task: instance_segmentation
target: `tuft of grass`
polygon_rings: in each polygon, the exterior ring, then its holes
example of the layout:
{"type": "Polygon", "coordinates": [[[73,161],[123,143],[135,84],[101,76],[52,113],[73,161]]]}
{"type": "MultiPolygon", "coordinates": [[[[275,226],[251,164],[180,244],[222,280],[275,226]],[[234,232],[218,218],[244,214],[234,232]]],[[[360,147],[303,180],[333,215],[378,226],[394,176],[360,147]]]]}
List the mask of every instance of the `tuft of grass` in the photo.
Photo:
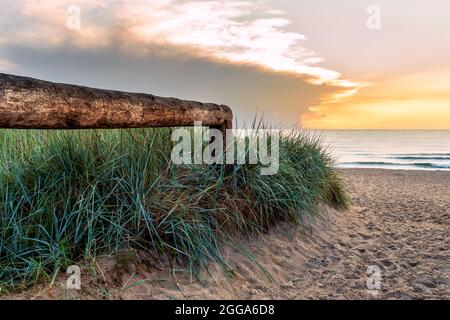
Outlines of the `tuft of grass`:
{"type": "Polygon", "coordinates": [[[55,273],[84,258],[95,258],[98,254],[118,252],[127,248],[151,250],[163,261],[173,261],[191,271],[197,268],[206,268],[208,261],[213,260],[226,267],[220,252],[220,243],[228,239],[235,233],[265,232],[270,226],[282,220],[300,224],[320,216],[319,205],[324,203],[337,208],[346,208],[348,201],[340,179],[333,170],[333,161],[319,139],[296,130],[282,135],[280,142],[280,165],[278,174],[271,176],[261,176],[258,166],[235,165],[231,173],[219,166],[174,166],[170,160],[172,146],[170,129],[131,129],[127,130],[70,131],[0,130],[0,287],[4,290],[25,288],[37,282],[54,278],[55,273]]]}

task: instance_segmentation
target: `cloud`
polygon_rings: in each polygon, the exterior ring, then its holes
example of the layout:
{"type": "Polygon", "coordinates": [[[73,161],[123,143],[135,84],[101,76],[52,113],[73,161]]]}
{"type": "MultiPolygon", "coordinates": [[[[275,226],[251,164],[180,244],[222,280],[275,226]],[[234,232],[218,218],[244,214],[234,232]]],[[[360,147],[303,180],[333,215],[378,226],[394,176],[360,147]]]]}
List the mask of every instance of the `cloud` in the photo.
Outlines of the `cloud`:
{"type": "Polygon", "coordinates": [[[182,98],[218,101],[236,107],[240,118],[250,119],[256,110],[276,121],[296,123],[300,115],[320,106],[335,104],[355,94],[364,84],[345,79],[339,72],[318,66],[325,60],[307,46],[307,37],[299,32],[289,31],[290,22],[284,12],[270,6],[263,0],[84,0],[3,0],[4,5],[0,14],[0,70],[25,74],[57,81],[70,82],[116,89],[175,95],[182,98]],[[68,20],[76,18],[73,5],[80,9],[80,29],[68,29],[68,20]]]}
{"type": "Polygon", "coordinates": [[[336,100],[319,101],[314,107],[309,107],[309,112],[303,113],[302,120],[303,125],[311,128],[364,129],[383,129],[387,128],[406,129],[450,129],[449,121],[450,117],[450,72],[449,68],[442,67],[437,70],[430,70],[419,72],[410,72],[395,76],[391,75],[383,79],[378,79],[377,83],[371,85],[360,90],[359,93],[336,100]]]}
{"type": "Polygon", "coordinates": [[[324,60],[304,45],[306,37],[302,34],[285,30],[290,23],[284,16],[282,11],[269,7],[266,1],[220,0],[79,0],[39,0],[5,0],[7,9],[0,23],[0,28],[7,38],[7,42],[53,47],[70,46],[85,48],[105,47],[114,44],[125,50],[140,54],[146,54],[156,47],[165,47],[167,52],[177,52],[237,65],[250,65],[273,72],[305,77],[313,84],[328,84],[353,90],[362,84],[344,79],[338,71],[319,67],[315,65],[324,60]],[[81,28],[77,30],[68,30],[67,21],[70,17],[69,7],[74,5],[79,6],[81,15],[81,28]]]}
{"type": "Polygon", "coordinates": [[[321,61],[313,51],[301,46],[301,41],[306,39],[304,35],[283,30],[290,22],[286,19],[271,14],[267,17],[258,17],[263,10],[263,6],[257,2],[239,1],[192,1],[184,2],[169,0],[154,2],[150,5],[135,1],[131,1],[126,10],[121,11],[120,17],[128,27],[128,31],[131,39],[139,43],[156,44],[167,44],[190,48],[193,53],[235,64],[250,64],[274,71],[313,76],[318,81],[336,80],[341,76],[334,71],[310,67],[313,63],[321,61]]]}

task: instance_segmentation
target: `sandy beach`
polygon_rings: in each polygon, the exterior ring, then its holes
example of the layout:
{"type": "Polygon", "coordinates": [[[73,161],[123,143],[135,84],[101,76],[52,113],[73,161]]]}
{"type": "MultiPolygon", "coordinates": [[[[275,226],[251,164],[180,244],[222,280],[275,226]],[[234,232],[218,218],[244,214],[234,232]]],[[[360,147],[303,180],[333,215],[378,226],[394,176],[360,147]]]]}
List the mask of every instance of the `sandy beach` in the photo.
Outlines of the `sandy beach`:
{"type": "Polygon", "coordinates": [[[312,230],[305,230],[285,224],[272,229],[269,233],[248,239],[239,239],[236,245],[249,250],[254,254],[254,261],[234,248],[224,248],[224,254],[232,270],[226,274],[216,265],[211,266],[209,276],[205,271],[197,281],[182,272],[169,272],[155,267],[150,257],[140,253],[124,260],[120,257],[100,259],[94,266],[95,272],[83,273],[81,292],[65,289],[65,275],[61,275],[50,289],[48,284],[13,297],[16,298],[50,298],[61,299],[84,298],[149,299],[367,299],[450,299],[450,172],[372,170],[368,169],[347,169],[340,171],[345,180],[352,204],[349,210],[341,212],[329,210],[326,218],[313,224],[312,230]],[[367,290],[368,266],[377,266],[380,270],[380,290],[367,290]]]}

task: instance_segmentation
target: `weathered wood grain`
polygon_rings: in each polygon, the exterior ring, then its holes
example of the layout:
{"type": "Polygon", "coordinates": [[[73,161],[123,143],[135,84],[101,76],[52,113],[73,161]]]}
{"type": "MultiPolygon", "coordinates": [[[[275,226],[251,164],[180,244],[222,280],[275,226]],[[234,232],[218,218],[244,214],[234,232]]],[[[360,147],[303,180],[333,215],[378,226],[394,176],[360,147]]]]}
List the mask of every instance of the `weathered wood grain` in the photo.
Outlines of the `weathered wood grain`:
{"type": "Polygon", "coordinates": [[[149,94],[134,93],[97,89],[87,87],[64,84],[59,84],[41,80],[0,73],[0,128],[33,129],[86,129],[168,127],[194,126],[194,121],[201,121],[204,126],[219,128],[223,131],[232,127],[232,111],[228,106],[160,97],[149,94]]]}

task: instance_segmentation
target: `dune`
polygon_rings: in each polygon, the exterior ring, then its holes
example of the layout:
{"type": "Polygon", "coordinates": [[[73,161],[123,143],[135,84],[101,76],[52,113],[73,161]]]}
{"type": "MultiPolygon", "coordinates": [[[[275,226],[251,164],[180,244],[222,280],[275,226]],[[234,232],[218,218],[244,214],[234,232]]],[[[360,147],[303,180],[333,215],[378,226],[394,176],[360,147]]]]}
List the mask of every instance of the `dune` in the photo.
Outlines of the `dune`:
{"type": "Polygon", "coordinates": [[[95,264],[87,264],[86,269],[96,270],[83,273],[81,291],[70,290],[65,287],[65,275],[61,275],[51,286],[47,283],[8,298],[93,299],[103,298],[118,299],[450,299],[450,173],[440,172],[349,169],[340,171],[345,180],[352,204],[350,210],[340,211],[322,208],[328,212],[325,218],[311,223],[311,228],[296,227],[285,223],[271,229],[268,233],[257,236],[237,238],[233,246],[224,246],[223,253],[230,267],[226,272],[218,265],[211,264],[208,272],[202,271],[196,279],[182,271],[167,271],[155,264],[151,256],[138,251],[98,259],[95,264]],[[370,265],[380,269],[379,289],[369,289],[370,265]]]}

